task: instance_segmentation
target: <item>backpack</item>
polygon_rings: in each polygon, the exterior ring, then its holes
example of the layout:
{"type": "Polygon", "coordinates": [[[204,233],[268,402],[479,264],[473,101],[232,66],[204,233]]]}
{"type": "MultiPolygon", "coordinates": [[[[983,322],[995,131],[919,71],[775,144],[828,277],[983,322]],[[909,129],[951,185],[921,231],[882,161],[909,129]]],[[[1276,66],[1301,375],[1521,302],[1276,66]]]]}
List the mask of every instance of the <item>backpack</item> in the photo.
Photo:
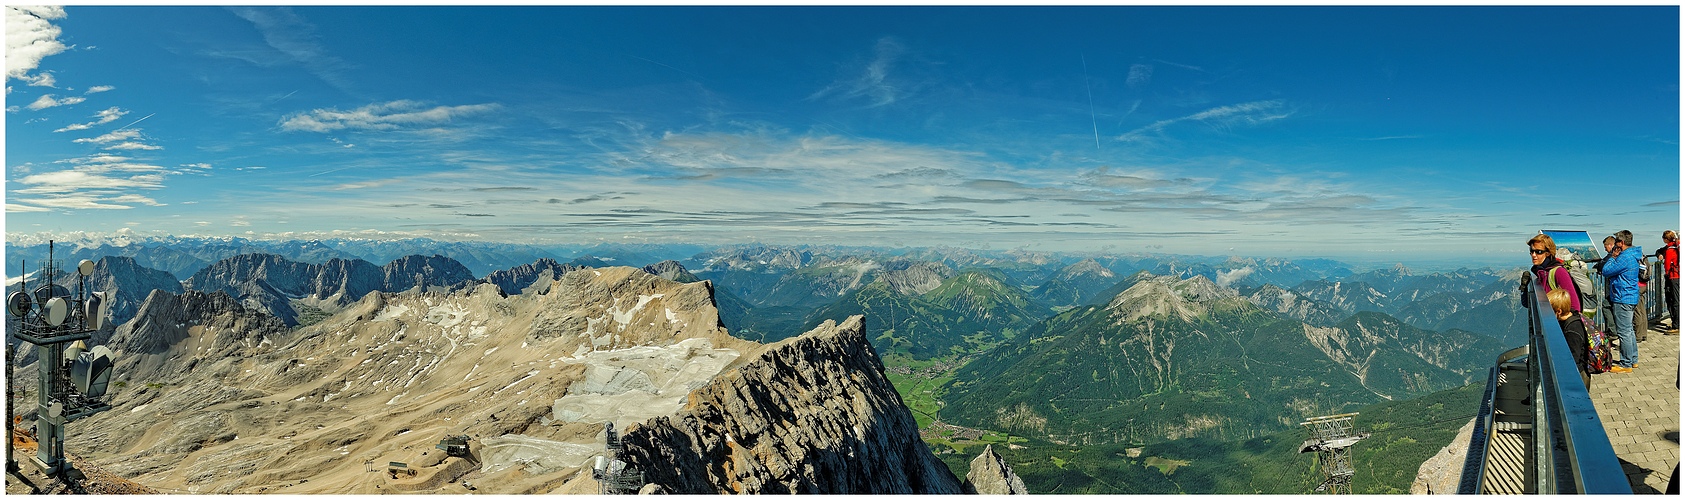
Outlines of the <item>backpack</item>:
{"type": "MultiPolygon", "coordinates": [[[[1566,268],[1579,296],[1579,302],[1584,315],[1590,317],[1595,315],[1601,302],[1598,291],[1591,277],[1589,267],[1579,260],[1566,260],[1557,268],[1566,268]]],[[[1550,271],[1550,278],[1545,280],[1549,289],[1553,290],[1557,288],[1554,278],[1555,268],[1550,271]]]]}
{"type": "Polygon", "coordinates": [[[1584,316],[1579,317],[1587,332],[1586,368],[1589,374],[1599,374],[1607,372],[1613,365],[1613,355],[1609,340],[1604,332],[1593,325],[1591,321],[1584,316]]]}

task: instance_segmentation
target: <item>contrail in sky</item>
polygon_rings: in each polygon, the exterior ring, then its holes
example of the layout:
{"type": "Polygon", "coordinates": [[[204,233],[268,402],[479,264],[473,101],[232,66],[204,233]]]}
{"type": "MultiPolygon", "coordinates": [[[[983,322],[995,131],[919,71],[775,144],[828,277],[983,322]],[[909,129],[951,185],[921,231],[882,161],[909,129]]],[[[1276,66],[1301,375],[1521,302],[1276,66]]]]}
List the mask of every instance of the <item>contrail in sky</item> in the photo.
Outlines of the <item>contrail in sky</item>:
{"type": "Polygon", "coordinates": [[[157,113],[153,113],[146,116],[136,120],[127,125],[114,130],[122,130],[130,127],[155,115],[157,113]]]}
{"type": "Polygon", "coordinates": [[[299,90],[295,90],[287,94],[276,99],[275,102],[286,99],[288,97],[295,94],[299,90]]]}
{"type": "Polygon", "coordinates": [[[690,72],[656,61],[646,58],[630,54],[625,54],[627,56],[654,64],[682,73],[700,80],[706,80],[700,76],[690,72]]]}
{"type": "Polygon", "coordinates": [[[1091,124],[1093,128],[1097,151],[1100,149],[1100,140],[1097,128],[1097,119],[1095,113],[1092,97],[1092,92],[1088,80],[1085,55],[1081,55],[1084,75],[1085,90],[1087,93],[1090,106],[1091,118],[1091,124]]]}

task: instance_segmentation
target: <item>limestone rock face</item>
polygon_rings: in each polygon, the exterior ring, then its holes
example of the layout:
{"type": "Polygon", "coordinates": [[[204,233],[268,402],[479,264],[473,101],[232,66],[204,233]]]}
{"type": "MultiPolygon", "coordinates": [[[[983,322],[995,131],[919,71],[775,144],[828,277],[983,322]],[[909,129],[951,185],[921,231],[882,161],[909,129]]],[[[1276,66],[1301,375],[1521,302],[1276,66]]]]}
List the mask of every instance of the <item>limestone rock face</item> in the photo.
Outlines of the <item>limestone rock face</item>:
{"type": "Polygon", "coordinates": [[[220,292],[208,293],[190,290],[179,295],[155,289],[141,306],[133,319],[117,328],[111,339],[110,345],[115,351],[150,354],[164,353],[181,340],[187,339],[194,328],[226,331],[230,334],[216,336],[210,348],[285,334],[289,329],[275,318],[246,309],[226,294],[220,292]]]}
{"type": "Polygon", "coordinates": [[[1334,307],[1311,300],[1289,290],[1284,289],[1272,284],[1267,284],[1245,298],[1249,301],[1263,309],[1318,326],[1331,326],[1348,315],[1334,307]]]}
{"type": "Polygon", "coordinates": [[[547,290],[551,282],[570,272],[580,269],[578,266],[561,264],[552,259],[544,258],[528,264],[504,270],[494,271],[480,281],[497,285],[505,295],[517,295],[535,284],[540,286],[539,290],[547,290]]]}
{"type": "MultiPolygon", "coordinates": [[[[382,267],[384,278],[383,291],[400,291],[414,288],[447,287],[461,282],[475,280],[470,270],[460,263],[447,257],[435,254],[429,257],[418,255],[405,256],[394,260],[382,267]]],[[[360,295],[351,299],[361,299],[360,295]]]]}
{"type": "Polygon", "coordinates": [[[1410,494],[1414,495],[1431,494],[1455,494],[1461,480],[1462,471],[1472,436],[1475,420],[1471,420],[1463,426],[1451,443],[1421,465],[1416,478],[1411,485],[1410,494]]]}
{"type": "Polygon", "coordinates": [[[965,493],[989,495],[1028,494],[1025,485],[1001,456],[993,452],[991,444],[980,455],[971,462],[964,486],[965,493]]]}
{"type": "Polygon", "coordinates": [[[882,363],[864,336],[861,316],[854,316],[839,324],[829,321],[801,336],[770,345],[737,368],[723,373],[689,395],[689,403],[674,416],[654,418],[629,430],[623,438],[629,462],[644,472],[646,481],[676,494],[750,493],[931,494],[962,492],[961,484],[919,439],[915,420],[885,376],[882,363]]]}
{"type": "Polygon", "coordinates": [[[886,283],[896,292],[906,295],[922,295],[937,288],[947,279],[956,275],[955,271],[941,263],[898,259],[885,263],[883,270],[877,279],[886,283]]]}
{"type": "Polygon", "coordinates": [[[1122,321],[1133,321],[1145,317],[1177,317],[1187,321],[1208,314],[1219,308],[1255,308],[1231,290],[1219,286],[1204,276],[1197,275],[1184,279],[1168,276],[1143,279],[1112,299],[1106,308],[1116,312],[1122,321]]]}
{"type": "Polygon", "coordinates": [[[399,258],[380,268],[364,260],[333,259],[321,264],[296,262],[277,255],[263,254],[242,254],[215,263],[199,271],[183,283],[187,289],[209,292],[222,291],[248,307],[268,313],[291,325],[299,324],[300,311],[294,305],[303,303],[332,313],[356,303],[369,293],[377,291],[396,292],[412,290],[441,291],[475,282],[472,274],[460,263],[439,255],[428,257],[415,255],[399,258]]]}

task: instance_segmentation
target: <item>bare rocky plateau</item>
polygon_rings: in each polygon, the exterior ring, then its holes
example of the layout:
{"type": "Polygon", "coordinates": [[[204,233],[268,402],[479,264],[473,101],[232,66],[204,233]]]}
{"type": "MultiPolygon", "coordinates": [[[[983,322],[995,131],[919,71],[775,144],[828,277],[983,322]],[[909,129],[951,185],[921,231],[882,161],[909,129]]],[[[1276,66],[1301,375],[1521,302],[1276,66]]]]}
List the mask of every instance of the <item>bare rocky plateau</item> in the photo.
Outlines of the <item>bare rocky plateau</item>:
{"type": "Polygon", "coordinates": [[[492,284],[452,291],[371,292],[319,323],[295,330],[218,292],[153,293],[111,338],[118,357],[112,409],[69,425],[67,448],[117,475],[166,493],[378,494],[383,493],[598,493],[588,465],[603,451],[605,421],[625,432],[629,462],[644,469],[652,490],[685,493],[760,492],[958,493],[961,484],[921,443],[909,411],[884,376],[882,363],[860,332],[858,316],[773,345],[732,338],[720,323],[710,282],[676,283],[631,267],[571,271],[553,282],[509,296],[492,284]],[[471,457],[451,457],[434,445],[451,434],[471,437],[471,457]],[[388,474],[389,462],[401,462],[415,474],[388,474]]]}

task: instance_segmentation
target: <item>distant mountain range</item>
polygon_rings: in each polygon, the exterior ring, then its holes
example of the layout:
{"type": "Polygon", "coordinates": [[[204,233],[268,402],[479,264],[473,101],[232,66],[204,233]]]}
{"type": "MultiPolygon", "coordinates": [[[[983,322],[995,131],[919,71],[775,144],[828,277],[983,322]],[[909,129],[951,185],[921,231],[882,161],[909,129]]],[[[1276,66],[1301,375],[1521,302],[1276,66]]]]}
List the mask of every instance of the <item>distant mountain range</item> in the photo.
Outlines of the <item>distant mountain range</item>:
{"type": "MultiPolygon", "coordinates": [[[[601,270],[627,266],[663,283],[693,284],[683,308],[713,311],[698,320],[740,339],[769,344],[858,315],[860,335],[882,359],[904,398],[919,398],[918,419],[1031,436],[1049,446],[1155,446],[1170,443],[1237,442],[1294,427],[1303,417],[1341,412],[1387,401],[1402,401],[1469,382],[1491,364],[1491,356],[1522,341],[1526,326],[1515,298],[1518,270],[1469,269],[1424,273],[1399,266],[1360,271],[1335,261],[1153,255],[1091,255],[942,248],[884,249],[837,247],[602,245],[566,247],[402,240],[273,241],[181,238],[62,243],[56,247],[60,264],[90,257],[97,264],[88,289],[114,292],[111,319],[129,324],[129,334],[114,324],[94,337],[135,351],[210,341],[234,352],[305,329],[318,321],[363,322],[370,318],[344,312],[383,294],[435,309],[428,299],[468,293],[495,312],[490,302],[559,304],[551,295],[592,295],[566,286],[598,285],[601,270]],[[223,341],[202,335],[243,328],[223,341]],[[920,384],[916,395],[901,384],[920,384]]],[[[604,329],[663,293],[625,289],[595,317],[535,308],[529,334],[544,342],[570,331],[586,331],[596,342],[619,342],[604,329]]],[[[45,246],[8,243],[9,260],[44,258],[45,246]]],[[[403,325],[392,323],[389,342],[404,342],[403,325]]],[[[442,308],[426,322],[457,324],[442,308]]],[[[662,326],[661,311],[646,311],[650,326],[662,326]]],[[[73,285],[76,277],[60,275],[60,285],[73,285]]]]}
{"type": "Polygon", "coordinates": [[[1029,328],[1027,333],[987,352],[958,371],[947,395],[942,417],[967,426],[1007,429],[1070,444],[1157,442],[1199,436],[1223,439],[1282,429],[1308,416],[1336,413],[1387,399],[1413,396],[1464,384],[1506,346],[1497,339],[1464,331],[1436,332],[1421,330],[1378,312],[1362,312],[1330,327],[1319,327],[1264,309],[1200,274],[1189,278],[1135,276],[1136,283],[1103,305],[1073,309],[1029,328]]]}

